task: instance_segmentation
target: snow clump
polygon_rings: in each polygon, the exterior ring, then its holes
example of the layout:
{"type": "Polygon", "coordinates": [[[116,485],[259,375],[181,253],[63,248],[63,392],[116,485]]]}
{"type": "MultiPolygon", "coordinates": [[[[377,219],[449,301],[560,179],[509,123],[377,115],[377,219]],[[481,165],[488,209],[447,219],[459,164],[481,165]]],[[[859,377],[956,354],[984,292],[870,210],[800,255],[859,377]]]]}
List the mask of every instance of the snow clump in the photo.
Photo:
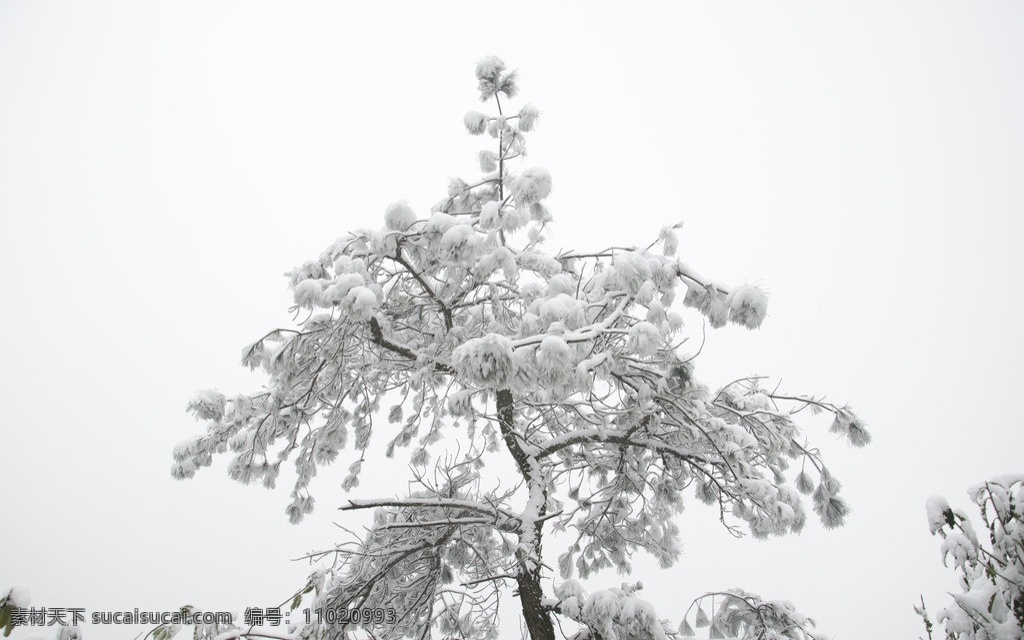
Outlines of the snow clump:
{"type": "Polygon", "coordinates": [[[323,291],[323,301],[325,305],[335,305],[342,302],[353,288],[366,284],[365,278],[360,273],[347,273],[339,276],[323,291]]]}
{"type": "Polygon", "coordinates": [[[543,339],[536,353],[537,364],[542,377],[549,380],[557,379],[572,367],[570,347],[562,337],[550,335],[543,339]]]}
{"type": "Polygon", "coordinates": [[[489,201],[483,205],[479,218],[481,227],[486,230],[495,229],[500,226],[500,212],[501,204],[496,201],[489,201]]]}
{"type": "Polygon", "coordinates": [[[952,520],[952,511],[947,500],[940,496],[930,496],[926,502],[926,509],[930,533],[934,535],[938,531],[952,520]]]}
{"type": "Polygon", "coordinates": [[[468,132],[473,135],[480,135],[487,129],[488,118],[485,114],[474,111],[470,111],[465,114],[464,119],[464,124],[468,132]]]}
{"type": "Polygon", "coordinates": [[[539,115],[539,111],[533,104],[526,104],[521,109],[519,113],[519,129],[524,132],[530,132],[533,128],[539,115]]]}
{"type": "Polygon", "coordinates": [[[369,288],[362,286],[356,286],[349,291],[342,303],[342,309],[353,319],[359,321],[368,321],[379,304],[376,296],[369,288]]]}
{"type": "Polygon", "coordinates": [[[746,285],[736,288],[727,298],[726,302],[729,308],[729,321],[744,326],[750,330],[758,328],[766,316],[767,308],[767,296],[757,287],[746,285]]]}
{"type": "Polygon", "coordinates": [[[385,222],[387,229],[394,231],[406,231],[417,219],[416,215],[407,203],[399,201],[388,206],[385,212],[385,222]]]}
{"type": "Polygon", "coordinates": [[[297,307],[311,309],[322,304],[323,290],[323,284],[318,280],[308,279],[302,281],[295,285],[293,292],[294,301],[297,307]]]}
{"type": "Polygon", "coordinates": [[[657,328],[650,322],[643,321],[635,324],[629,329],[629,333],[631,344],[641,356],[650,356],[656,353],[661,344],[661,335],[657,328]]]}
{"type": "Polygon", "coordinates": [[[450,262],[458,262],[475,254],[481,239],[473,228],[466,224],[458,224],[445,231],[441,239],[440,246],[442,253],[450,262]]]}
{"type": "Polygon", "coordinates": [[[864,424],[856,414],[848,407],[843,407],[835,414],[835,418],[829,430],[834,433],[838,433],[846,436],[853,447],[862,447],[870,443],[871,437],[867,431],[864,424]]]}
{"type": "Polygon", "coordinates": [[[532,167],[524,170],[516,180],[513,186],[513,192],[519,205],[530,205],[541,201],[549,195],[552,187],[552,177],[546,169],[539,167],[532,167]]]}
{"type": "Polygon", "coordinates": [[[452,351],[453,362],[460,372],[475,384],[485,388],[499,389],[505,387],[515,376],[516,367],[513,344],[508,337],[492,333],[480,338],[471,339],[452,351]]]}
{"type": "Polygon", "coordinates": [[[226,398],[224,394],[214,390],[204,390],[196,393],[189,402],[187,406],[187,411],[192,412],[197,419],[212,420],[218,420],[222,418],[225,412],[226,398]]]}
{"type": "Polygon", "coordinates": [[[477,79],[481,80],[490,79],[505,70],[505,63],[497,56],[488,56],[481,59],[478,63],[475,72],[477,79]]]}
{"type": "Polygon", "coordinates": [[[584,311],[585,307],[581,301],[565,293],[560,293],[551,298],[545,299],[536,305],[542,323],[549,326],[556,322],[561,322],[565,328],[576,329],[583,325],[585,318],[584,311]]]}

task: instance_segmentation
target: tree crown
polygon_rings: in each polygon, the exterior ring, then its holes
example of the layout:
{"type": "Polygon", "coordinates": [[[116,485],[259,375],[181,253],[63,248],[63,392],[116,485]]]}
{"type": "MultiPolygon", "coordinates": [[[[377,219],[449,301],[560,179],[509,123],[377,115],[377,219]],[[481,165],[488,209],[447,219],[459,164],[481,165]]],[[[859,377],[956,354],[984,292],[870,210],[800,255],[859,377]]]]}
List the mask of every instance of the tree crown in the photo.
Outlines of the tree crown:
{"type": "MultiPolygon", "coordinates": [[[[482,101],[493,102],[497,113],[468,112],[463,119],[469,134],[489,136],[492,147],[479,153],[481,176],[473,181],[454,179],[431,213],[422,216],[402,201],[386,207],[383,227],[354,231],[331,244],[320,256],[287,274],[299,320],[294,328],[273,330],[243,350],[243,364],[268,375],[264,390],[230,397],[216,391],[200,392],[188,406],[208,430],[175,448],[173,475],[188,478],[220,453],[232,451],[229,475],[240,482],[274,486],[284,461],[293,459],[297,473],[286,512],[294,523],[314,509],[309,481],[349,447],[356,452],[341,483],[347,491],[357,488],[370,439],[384,434],[388,458],[404,448],[419,489],[402,498],[353,499],[343,509],[375,508],[374,526],[354,548],[331,550],[338,563],[310,578],[320,607],[395,609],[397,620],[367,622],[387,637],[418,635],[433,627],[460,637],[495,637],[498,585],[515,580],[532,637],[553,637],[551,614],[571,617],[599,637],[615,638],[570,585],[547,597],[539,583],[545,567],[540,544],[546,528],[567,533],[573,540],[557,560],[563,580],[611,567],[628,573],[632,551],[643,548],[667,567],[679,557],[679,531],[673,520],[690,488],[701,502],[718,506],[722,523],[738,534],[741,521],[756,538],[799,531],[807,521],[801,494],[812,494],[813,509],[826,527],[841,525],[848,509],[817,450],[803,442],[793,414],[803,409],[834,414],[831,429],[861,447],[870,437],[854,411],[810,396],[786,396],[746,377],[713,392],[694,378],[692,360],[680,354],[686,328],[676,302],[698,310],[713,328],[731,322],[754,330],[766,318],[767,296],[756,286],[729,287],[704,277],[678,258],[677,226],[664,227],[652,244],[551,253],[544,249],[553,177],[541,167],[522,166],[539,111],[529,103],[513,113],[505,103],[517,94],[516,75],[496,57],[482,59],[475,69],[482,101]],[[502,456],[515,467],[514,482],[484,483],[484,473],[502,456]]],[[[629,623],[658,638],[668,631],[642,607],[631,607],[637,618],[629,623]]],[[[737,614],[749,594],[733,595],[731,620],[748,620],[737,614]]],[[[755,629],[744,621],[733,630],[755,629]]]]}

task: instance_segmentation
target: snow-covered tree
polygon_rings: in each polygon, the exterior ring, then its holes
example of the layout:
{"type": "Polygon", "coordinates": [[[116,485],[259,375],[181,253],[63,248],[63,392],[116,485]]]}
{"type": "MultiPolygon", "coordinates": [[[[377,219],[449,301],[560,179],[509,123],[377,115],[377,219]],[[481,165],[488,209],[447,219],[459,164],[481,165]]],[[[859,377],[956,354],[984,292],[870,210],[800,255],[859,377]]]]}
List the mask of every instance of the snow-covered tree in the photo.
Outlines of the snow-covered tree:
{"type": "MultiPolygon", "coordinates": [[[[972,501],[979,507],[985,530],[980,538],[965,512],[951,507],[945,499],[937,496],[929,498],[926,504],[930,532],[943,538],[941,547],[943,563],[957,570],[962,593],[952,595],[953,603],[938,612],[937,622],[944,626],[946,639],[973,640],[1018,640],[1024,637],[1024,474],[997,477],[971,488],[968,493],[972,501]]],[[[933,637],[934,625],[921,600],[921,605],[914,608],[922,616],[929,638],[933,637]]]]}
{"type": "MultiPolygon", "coordinates": [[[[352,496],[342,510],[373,510],[373,526],[357,542],[330,550],[294,601],[322,613],[288,637],[497,638],[498,599],[509,590],[518,597],[527,634],[534,640],[553,640],[564,622],[573,638],[615,640],[693,635],[686,618],[674,628],[635,595],[640,583],[587,593],[578,581],[609,567],[629,574],[631,554],[643,549],[668,568],[681,553],[677,517],[688,493],[717,508],[721,522],[738,535],[744,528],[758,538],[800,531],[807,519],[802,494],[810,495],[813,511],[827,529],[841,525],[848,511],[837,480],[803,437],[793,415],[802,410],[832,413],[832,429],[860,447],[870,439],[854,411],[810,396],[786,395],[750,376],[712,392],[695,378],[693,362],[681,352],[687,333],[677,303],[698,310],[713,328],[730,322],[755,330],[766,316],[766,296],[757,286],[728,287],[703,276],[677,257],[677,227],[664,227],[651,245],[545,251],[552,177],[544,168],[525,165],[526,139],[540,113],[532,104],[513,110],[508,102],[517,95],[516,73],[490,56],[475,67],[481,96],[495,111],[466,113],[465,129],[492,141],[478,156],[483,176],[470,181],[451,179],[446,196],[425,214],[400,201],[386,207],[383,226],[348,233],[288,276],[299,320],[295,327],[271,331],[243,350],[243,364],[268,376],[264,390],[230,397],[216,391],[200,392],[188,406],[208,429],[174,449],[173,475],[188,479],[220,453],[231,451],[230,477],[274,488],[283,464],[293,460],[297,473],[286,512],[293,523],[314,509],[309,483],[318,472],[343,459],[342,487],[354,494],[364,465],[396,464],[366,457],[371,441],[385,440],[388,459],[402,452],[417,488],[405,496],[352,496]],[[550,569],[543,544],[564,541],[550,569]]],[[[813,637],[812,623],[788,605],[736,590],[721,594],[710,619],[697,602],[695,624],[740,637],[813,637]]]]}

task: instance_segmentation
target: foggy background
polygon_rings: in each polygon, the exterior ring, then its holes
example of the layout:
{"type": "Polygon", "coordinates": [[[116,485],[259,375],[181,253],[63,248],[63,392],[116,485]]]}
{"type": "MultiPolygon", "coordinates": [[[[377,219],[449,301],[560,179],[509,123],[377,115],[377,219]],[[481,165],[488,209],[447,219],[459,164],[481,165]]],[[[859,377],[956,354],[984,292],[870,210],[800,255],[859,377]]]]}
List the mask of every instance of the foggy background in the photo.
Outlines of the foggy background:
{"type": "MultiPolygon", "coordinates": [[[[680,256],[701,273],[728,284],[757,283],[770,292],[769,315],[761,330],[709,329],[695,373],[713,387],[750,374],[768,375],[789,390],[852,405],[875,437],[868,449],[850,450],[816,420],[807,429],[854,509],[844,528],[826,532],[812,517],[802,535],[761,541],[732,539],[710,511],[691,498],[680,522],[685,554],[670,571],[645,558],[636,562],[643,597],[674,623],[701,592],[737,587],[793,603],[835,640],[925,635],[912,607],[922,593],[933,615],[958,588],[926,526],[924,500],[935,493],[966,509],[966,488],[995,474],[1023,471],[1021,418],[1022,218],[1024,206],[1024,5],[1006,2],[538,3],[125,2],[0,1],[0,382],[1,590],[23,584],[37,607],[173,611],[186,602],[213,611],[277,606],[302,586],[311,567],[288,560],[345,538],[332,522],[357,526],[336,510],[348,452],[313,484],[318,510],[298,527],[287,523],[287,475],[274,492],[228,480],[223,458],[188,482],[170,478],[171,448],[203,428],[183,411],[195,390],[252,391],[261,381],[238,365],[242,346],[291,320],[284,271],[312,258],[350,228],[382,226],[384,207],[402,197],[421,215],[445,195],[448,177],[476,177],[476,152],[491,141],[466,135],[461,115],[480,106],[473,70],[479,57],[496,54],[520,72],[518,106],[530,101],[542,111],[526,163],[546,167],[554,177],[552,250],[651,243],[662,226],[682,220],[680,256]]],[[[398,456],[382,465],[366,464],[358,497],[374,497],[408,472],[398,456]]],[[[117,640],[145,630],[86,625],[86,640],[117,640]]],[[[627,578],[609,574],[585,583],[592,592],[627,578]]],[[[28,627],[12,638],[53,637],[54,628],[28,627]]]]}

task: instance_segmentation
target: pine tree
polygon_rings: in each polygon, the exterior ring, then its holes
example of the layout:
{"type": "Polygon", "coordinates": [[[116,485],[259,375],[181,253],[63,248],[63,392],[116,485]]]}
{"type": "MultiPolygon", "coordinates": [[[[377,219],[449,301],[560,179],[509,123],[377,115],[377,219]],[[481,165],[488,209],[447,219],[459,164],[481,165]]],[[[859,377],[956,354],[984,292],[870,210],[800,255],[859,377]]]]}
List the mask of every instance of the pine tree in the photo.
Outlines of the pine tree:
{"type": "MultiPolygon", "coordinates": [[[[215,391],[199,393],[189,407],[208,429],[174,449],[174,476],[188,479],[222,452],[231,451],[230,477],[273,488],[283,463],[293,460],[297,474],[286,513],[297,523],[314,508],[309,481],[344,455],[350,460],[341,485],[355,493],[363,466],[386,463],[365,457],[371,440],[386,438],[388,459],[403,452],[418,488],[405,497],[352,497],[342,510],[373,510],[373,526],[356,544],[332,550],[339,563],[316,571],[294,599],[321,613],[295,635],[304,638],[379,637],[497,638],[497,599],[509,590],[518,598],[531,640],[555,640],[557,622],[573,622],[574,638],[661,638],[693,634],[685,617],[676,630],[636,595],[640,582],[587,594],[578,581],[608,567],[629,573],[631,553],[643,549],[670,567],[681,552],[676,522],[687,492],[718,509],[723,526],[761,538],[800,531],[806,522],[803,494],[810,494],[814,512],[827,529],[841,525],[849,509],[816,449],[805,443],[793,415],[802,409],[833,414],[832,430],[861,447],[870,437],[851,409],[808,396],[785,395],[749,376],[713,392],[695,378],[693,362],[679,354],[686,330],[676,303],[698,310],[713,328],[731,322],[754,330],[765,320],[767,296],[754,286],[729,287],[704,277],[677,258],[677,227],[664,227],[651,245],[546,253],[543,242],[552,215],[545,203],[553,184],[548,170],[524,164],[527,136],[540,116],[536,106],[509,107],[517,92],[516,73],[490,56],[475,67],[481,99],[495,111],[465,114],[465,129],[492,142],[478,155],[483,176],[473,181],[451,180],[446,196],[426,215],[399,201],[385,208],[383,228],[351,232],[288,276],[299,320],[294,328],[273,330],[244,350],[243,364],[268,376],[264,391],[230,397],[215,391]],[[568,541],[557,557],[559,584],[546,592],[545,542],[553,531],[568,541]],[[514,468],[514,481],[494,476],[503,465],[514,468]]],[[[788,606],[736,590],[718,595],[710,620],[698,601],[696,624],[710,622],[712,633],[765,638],[767,632],[814,638],[812,623],[788,606]]]]}

